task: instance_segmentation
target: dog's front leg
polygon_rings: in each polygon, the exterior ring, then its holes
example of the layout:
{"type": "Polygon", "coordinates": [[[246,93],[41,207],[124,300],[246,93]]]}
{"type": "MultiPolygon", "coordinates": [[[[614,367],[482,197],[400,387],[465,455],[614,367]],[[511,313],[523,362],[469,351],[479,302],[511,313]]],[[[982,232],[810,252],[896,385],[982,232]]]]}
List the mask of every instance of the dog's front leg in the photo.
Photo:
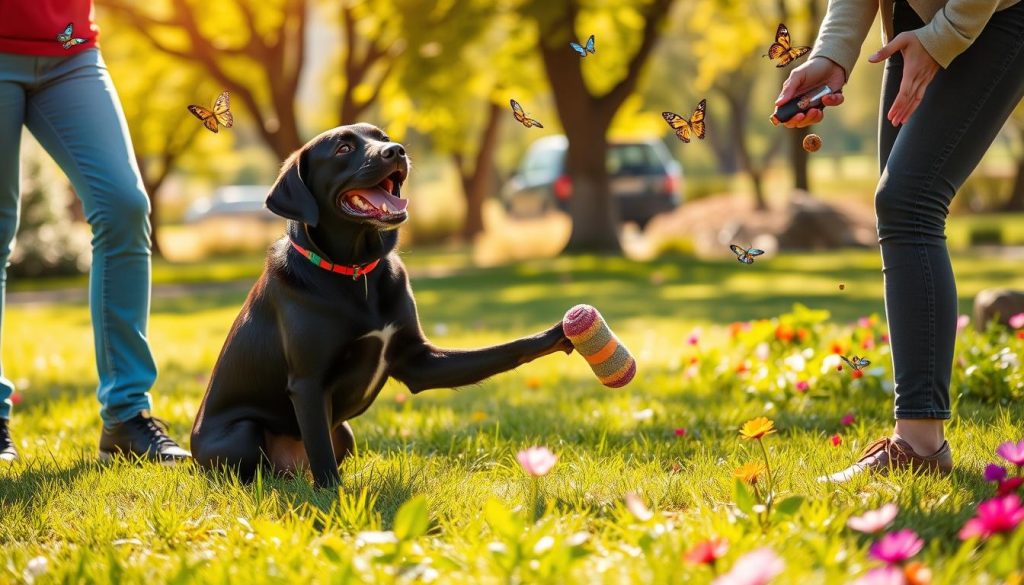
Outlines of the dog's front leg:
{"type": "Polygon", "coordinates": [[[328,404],[320,384],[311,379],[289,380],[289,395],[296,413],[297,421],[315,484],[319,487],[334,487],[341,481],[335,457],[329,420],[328,404]]]}
{"type": "Polygon", "coordinates": [[[437,348],[422,340],[415,344],[410,351],[401,357],[392,369],[391,375],[406,385],[413,393],[436,388],[451,388],[474,384],[494,375],[507,371],[546,355],[560,351],[571,353],[573,347],[562,331],[563,326],[559,323],[548,330],[533,336],[494,346],[475,350],[448,350],[437,348]]]}

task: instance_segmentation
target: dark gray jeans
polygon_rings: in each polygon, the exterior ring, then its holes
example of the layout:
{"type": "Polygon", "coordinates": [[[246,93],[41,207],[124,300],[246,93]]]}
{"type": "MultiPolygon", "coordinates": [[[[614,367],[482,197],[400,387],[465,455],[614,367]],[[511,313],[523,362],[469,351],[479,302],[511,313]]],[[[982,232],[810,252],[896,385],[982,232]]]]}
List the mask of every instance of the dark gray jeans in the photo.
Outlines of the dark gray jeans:
{"type": "MultiPolygon", "coordinates": [[[[903,66],[901,53],[894,54],[885,65],[879,134],[881,176],[875,197],[877,224],[883,267],[886,317],[889,325],[895,383],[895,418],[900,419],[947,419],[951,417],[949,392],[957,315],[956,287],[945,240],[945,223],[951,199],[981,159],[1024,94],[1024,1],[995,14],[974,43],[945,69],[940,69],[930,84],[921,103],[904,126],[895,129],[884,117],[899,91],[903,66]]],[[[896,33],[924,26],[908,3],[897,0],[893,23],[896,33]]]]}

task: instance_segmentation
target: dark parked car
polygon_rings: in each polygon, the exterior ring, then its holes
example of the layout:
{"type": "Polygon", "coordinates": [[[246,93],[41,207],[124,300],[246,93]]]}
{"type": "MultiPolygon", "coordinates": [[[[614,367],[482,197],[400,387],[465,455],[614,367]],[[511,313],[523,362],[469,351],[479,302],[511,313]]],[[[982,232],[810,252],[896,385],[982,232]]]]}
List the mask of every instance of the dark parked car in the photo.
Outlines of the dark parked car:
{"type": "MultiPolygon", "coordinates": [[[[657,214],[673,210],[680,204],[682,171],[679,163],[672,158],[663,143],[657,140],[611,142],[609,146],[607,161],[612,196],[618,206],[619,218],[625,222],[635,222],[642,228],[657,214]]],[[[530,146],[517,172],[503,188],[502,199],[506,210],[512,217],[528,217],[541,215],[552,209],[566,210],[573,193],[572,181],[565,171],[565,158],[568,144],[565,136],[551,136],[539,139],[530,146]]]]}

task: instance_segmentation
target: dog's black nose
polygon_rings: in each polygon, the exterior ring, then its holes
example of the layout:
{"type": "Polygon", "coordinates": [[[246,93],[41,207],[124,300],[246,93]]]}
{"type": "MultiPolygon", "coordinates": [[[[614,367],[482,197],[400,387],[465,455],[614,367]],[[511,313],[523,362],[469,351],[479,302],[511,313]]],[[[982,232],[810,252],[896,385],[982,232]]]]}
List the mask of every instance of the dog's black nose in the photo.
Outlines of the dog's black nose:
{"type": "Polygon", "coordinates": [[[401,144],[391,143],[384,147],[381,152],[382,159],[391,159],[397,157],[401,158],[407,156],[404,148],[401,144]]]}

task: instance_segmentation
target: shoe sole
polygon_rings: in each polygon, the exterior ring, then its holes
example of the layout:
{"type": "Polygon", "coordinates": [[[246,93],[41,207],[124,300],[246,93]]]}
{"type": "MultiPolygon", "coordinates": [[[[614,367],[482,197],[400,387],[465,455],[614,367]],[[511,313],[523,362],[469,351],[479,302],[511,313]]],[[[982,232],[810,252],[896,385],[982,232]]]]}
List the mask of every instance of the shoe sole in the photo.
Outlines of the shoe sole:
{"type": "Polygon", "coordinates": [[[115,453],[103,451],[98,451],[98,458],[101,463],[109,463],[116,458],[129,459],[133,457],[139,460],[158,464],[167,467],[171,467],[188,462],[191,459],[153,459],[136,455],[126,456],[120,453],[115,453]]]}

